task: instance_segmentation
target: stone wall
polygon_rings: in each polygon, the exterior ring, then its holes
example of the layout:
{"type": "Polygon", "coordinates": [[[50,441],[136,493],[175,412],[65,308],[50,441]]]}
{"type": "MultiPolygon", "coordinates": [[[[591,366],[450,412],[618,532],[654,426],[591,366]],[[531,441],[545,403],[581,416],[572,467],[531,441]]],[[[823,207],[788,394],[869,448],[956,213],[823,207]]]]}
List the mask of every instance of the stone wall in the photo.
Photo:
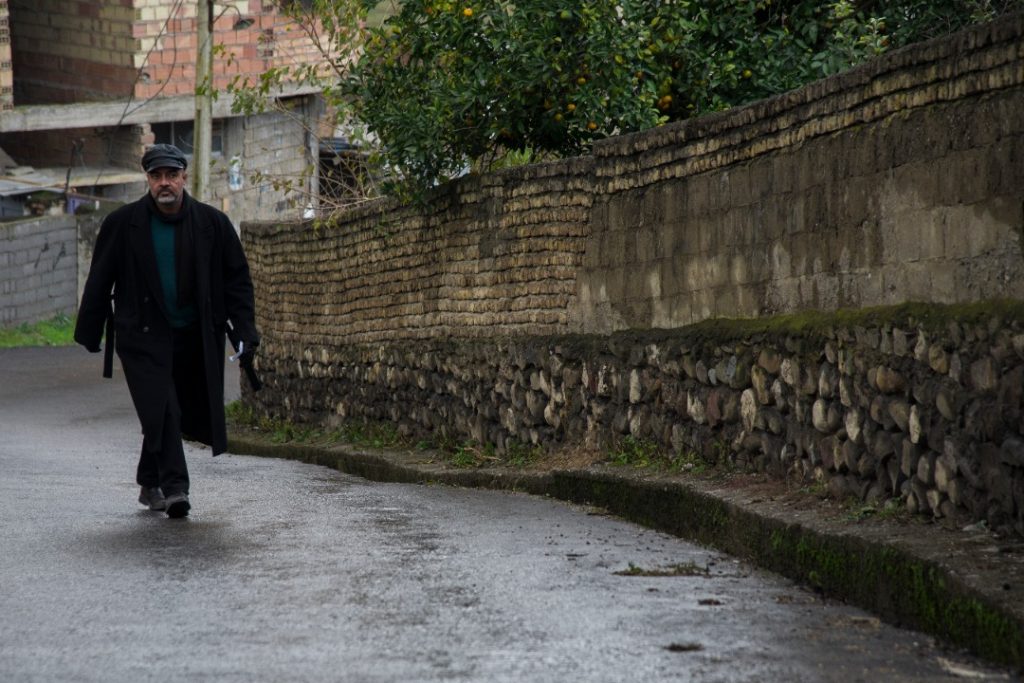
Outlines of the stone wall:
{"type": "Polygon", "coordinates": [[[75,216],[51,216],[0,223],[0,325],[7,326],[39,321],[60,313],[73,314],[77,306],[77,230],[75,216]]]}
{"type": "Polygon", "coordinates": [[[420,214],[379,201],[348,212],[340,224],[316,230],[311,224],[246,223],[242,231],[259,290],[260,323],[271,349],[288,357],[310,346],[389,342],[403,339],[472,338],[511,334],[555,334],[571,327],[570,306],[576,291],[576,275],[584,256],[592,196],[591,164],[586,158],[526,167],[502,174],[467,178],[438,196],[428,212],[420,214]]]}
{"type": "Polygon", "coordinates": [[[838,498],[853,496],[875,505],[897,497],[912,511],[956,519],[986,519],[994,528],[1011,527],[1024,534],[1024,304],[959,309],[921,305],[875,310],[841,322],[822,315],[812,327],[801,321],[710,321],[678,330],[626,332],[604,335],[532,337],[462,341],[439,339],[375,345],[358,344],[297,348],[282,356],[276,341],[261,354],[260,368],[273,387],[249,398],[271,414],[301,422],[388,421],[411,437],[445,432],[508,452],[517,444],[556,449],[575,444],[590,448],[620,448],[625,438],[659,447],[676,467],[716,466],[769,473],[824,485],[838,498]]]}
{"type": "Polygon", "coordinates": [[[908,300],[963,302],[994,295],[1024,297],[1024,261],[1021,257],[1024,172],[1024,25],[1019,14],[977,30],[899,51],[849,72],[746,108],[595,144],[595,197],[591,238],[575,304],[583,331],[604,332],[625,328],[676,327],[712,317],[765,315],[785,311],[893,304],[908,300]]]}
{"type": "Polygon", "coordinates": [[[1021,392],[1024,352],[1019,305],[971,310],[943,306],[1004,298],[1024,300],[1024,16],[1017,15],[949,38],[901,50],[850,72],[749,107],[599,143],[592,156],[465,178],[440,192],[427,211],[418,212],[380,201],[342,215],[332,226],[251,224],[242,230],[257,285],[259,324],[265,336],[259,361],[268,389],[246,398],[266,414],[301,421],[390,420],[412,435],[443,431],[503,449],[515,441],[553,448],[582,443],[597,447],[631,436],[675,454],[820,481],[837,493],[875,500],[897,495],[909,508],[939,515],[967,515],[1024,530],[1021,392]],[[813,326],[779,315],[861,308],[925,301],[923,308],[828,317],[813,326]]]}

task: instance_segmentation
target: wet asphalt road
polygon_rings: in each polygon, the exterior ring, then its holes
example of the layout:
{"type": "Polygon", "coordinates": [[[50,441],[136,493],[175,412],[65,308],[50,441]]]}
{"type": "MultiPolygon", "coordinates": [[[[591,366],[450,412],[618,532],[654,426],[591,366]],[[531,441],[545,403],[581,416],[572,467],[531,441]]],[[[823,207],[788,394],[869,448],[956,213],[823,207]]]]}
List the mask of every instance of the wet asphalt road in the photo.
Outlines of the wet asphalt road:
{"type": "Polygon", "coordinates": [[[715,552],[587,510],[524,495],[423,486],[372,483],[313,465],[228,454],[216,458],[190,446],[193,511],[187,520],[171,520],[137,506],[134,467],[141,436],[120,372],[112,381],[100,379],[100,357],[77,348],[0,350],[0,681],[530,681],[901,681],[1010,680],[1007,675],[935,646],[929,637],[883,625],[864,612],[833,603],[715,552]],[[698,575],[626,576],[616,572],[695,566],[698,575]]]}

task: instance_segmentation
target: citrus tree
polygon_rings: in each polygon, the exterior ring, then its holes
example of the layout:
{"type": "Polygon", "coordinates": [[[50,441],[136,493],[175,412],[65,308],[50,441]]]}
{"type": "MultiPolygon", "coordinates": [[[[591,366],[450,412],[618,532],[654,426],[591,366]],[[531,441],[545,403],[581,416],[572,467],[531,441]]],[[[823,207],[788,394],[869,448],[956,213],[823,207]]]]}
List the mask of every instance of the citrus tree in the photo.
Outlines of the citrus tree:
{"type": "Polygon", "coordinates": [[[308,29],[324,53],[324,64],[266,71],[259,83],[235,87],[235,104],[240,111],[252,111],[285,79],[318,84],[348,134],[362,131],[364,144],[375,149],[390,193],[420,198],[431,187],[468,170],[493,168],[496,164],[583,153],[596,138],[631,132],[761,99],[840,71],[894,47],[946,33],[1024,6],[1022,0],[387,0],[283,0],[282,8],[308,29]],[[368,8],[377,12],[377,22],[366,22],[368,8]]]}
{"type": "Polygon", "coordinates": [[[1024,5],[1024,0],[835,0],[403,0],[398,12],[370,34],[360,58],[348,71],[340,90],[352,113],[379,141],[383,159],[398,186],[418,191],[475,167],[487,168],[511,154],[518,158],[582,153],[593,139],[634,131],[756,100],[840,71],[895,46],[949,32],[1024,5]]]}
{"type": "Polygon", "coordinates": [[[386,162],[403,183],[425,186],[463,172],[473,162],[486,166],[509,150],[532,150],[560,155],[580,153],[593,138],[647,128],[659,123],[657,84],[646,76],[652,62],[645,52],[653,31],[643,2],[596,0],[491,0],[484,2],[441,0],[406,0],[398,13],[372,34],[342,88],[355,119],[362,120],[380,141],[386,162]]]}
{"type": "Polygon", "coordinates": [[[659,80],[660,107],[674,120],[732,107],[793,89],[816,79],[835,74],[893,48],[946,34],[1013,10],[1024,9],[1024,0],[834,0],[828,3],[817,0],[678,0],[656,3],[651,21],[659,26],[650,49],[657,55],[653,76],[659,80]]]}

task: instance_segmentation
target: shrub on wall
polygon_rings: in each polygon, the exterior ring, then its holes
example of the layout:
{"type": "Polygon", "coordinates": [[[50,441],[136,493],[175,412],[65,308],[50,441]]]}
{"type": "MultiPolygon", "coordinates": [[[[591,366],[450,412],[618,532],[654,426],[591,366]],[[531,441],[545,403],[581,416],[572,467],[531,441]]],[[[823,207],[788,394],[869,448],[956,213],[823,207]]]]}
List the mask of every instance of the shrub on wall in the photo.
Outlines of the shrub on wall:
{"type": "MultiPolygon", "coordinates": [[[[835,0],[825,3],[814,0],[618,0],[387,0],[276,0],[282,12],[301,26],[323,54],[323,61],[269,68],[254,83],[241,75],[228,86],[236,112],[262,112],[284,82],[319,87],[345,133],[380,150],[372,169],[383,167],[392,179],[382,189],[398,196],[422,197],[425,190],[474,168],[487,169],[549,157],[582,154],[594,139],[632,132],[757,100],[835,73],[894,47],[943,34],[1024,7],[1024,0],[835,0]],[[366,9],[373,8],[373,22],[384,21],[373,28],[366,9]]],[[[369,174],[361,159],[350,168],[357,200],[377,192],[376,170],[369,174]]],[[[281,177],[274,186],[296,193],[300,184],[281,177]]],[[[222,45],[217,50],[235,59],[222,45]]]]}
{"type": "Polygon", "coordinates": [[[764,98],[845,69],[893,47],[954,30],[1014,8],[1024,8],[1024,0],[897,0],[887,3],[847,0],[822,3],[815,0],[709,0],[702,2],[621,0],[613,4],[602,0],[404,0],[400,11],[372,34],[341,89],[354,114],[380,140],[384,161],[405,189],[421,190],[459,174],[475,163],[485,168],[508,155],[579,155],[593,139],[630,132],[764,98]]]}
{"type": "Polygon", "coordinates": [[[456,176],[475,159],[500,156],[503,149],[540,151],[566,155],[578,153],[592,138],[651,127],[658,122],[656,79],[644,78],[652,63],[646,46],[653,38],[645,3],[627,2],[543,0],[491,1],[406,0],[400,12],[372,35],[345,88],[357,115],[382,142],[384,157],[402,179],[421,186],[456,176]]]}

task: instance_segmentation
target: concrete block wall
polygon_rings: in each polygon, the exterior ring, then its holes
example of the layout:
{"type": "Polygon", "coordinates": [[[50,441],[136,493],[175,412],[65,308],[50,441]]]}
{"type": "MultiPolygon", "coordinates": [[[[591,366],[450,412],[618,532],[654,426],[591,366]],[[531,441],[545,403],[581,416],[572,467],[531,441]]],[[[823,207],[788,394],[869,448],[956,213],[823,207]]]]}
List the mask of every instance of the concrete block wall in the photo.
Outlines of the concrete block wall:
{"type": "Polygon", "coordinates": [[[108,205],[102,208],[100,212],[84,214],[76,216],[77,230],[77,243],[78,251],[77,258],[76,303],[80,302],[93,256],[96,239],[103,220],[114,206],[108,205]]]}
{"type": "Polygon", "coordinates": [[[310,150],[311,134],[320,112],[317,96],[301,96],[283,101],[284,111],[273,110],[246,117],[237,117],[225,121],[225,152],[216,159],[210,173],[211,195],[208,201],[227,213],[238,226],[244,221],[264,220],[283,215],[298,218],[301,214],[304,200],[310,196],[310,170],[315,159],[310,150]],[[230,162],[237,155],[241,163],[242,188],[233,191],[229,184],[230,162]],[[283,183],[291,183],[299,191],[292,195],[283,183]]]}
{"type": "Polygon", "coordinates": [[[0,223],[0,325],[9,326],[47,319],[59,313],[73,314],[77,306],[77,226],[75,217],[62,215],[0,223]]]}

